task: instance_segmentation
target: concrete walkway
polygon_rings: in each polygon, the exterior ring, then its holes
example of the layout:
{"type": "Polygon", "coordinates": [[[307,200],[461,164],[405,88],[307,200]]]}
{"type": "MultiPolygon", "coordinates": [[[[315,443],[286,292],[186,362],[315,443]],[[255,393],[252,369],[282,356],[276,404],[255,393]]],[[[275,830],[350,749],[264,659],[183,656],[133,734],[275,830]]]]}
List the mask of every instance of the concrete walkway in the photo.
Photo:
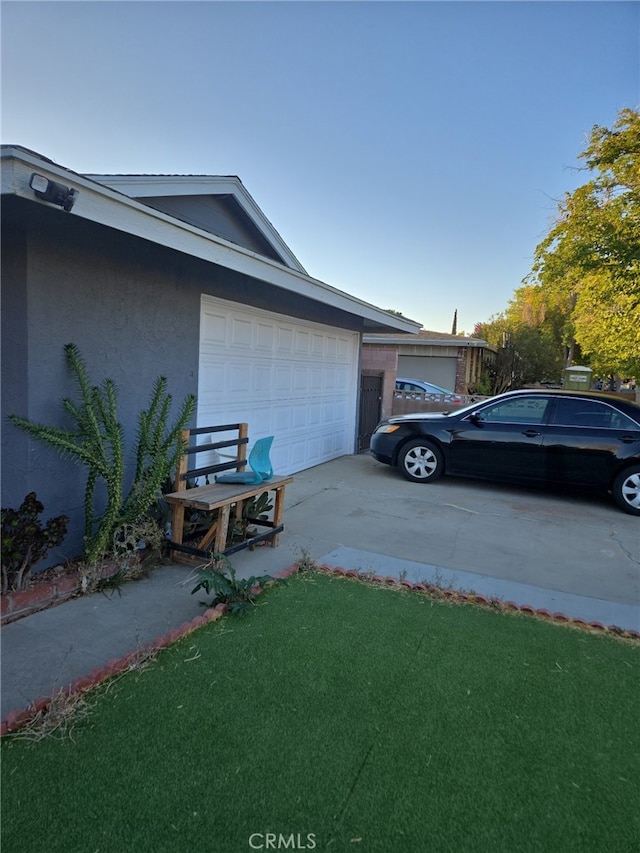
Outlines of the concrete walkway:
{"type": "MultiPolygon", "coordinates": [[[[364,455],[338,459],[297,475],[287,494],[284,533],[279,547],[240,552],[232,560],[240,577],[278,572],[307,557],[328,565],[420,581],[491,596],[621,628],[640,631],[640,526],[637,519],[620,513],[604,498],[589,498],[445,479],[429,487],[406,482],[394,471],[364,455]]],[[[75,599],[2,627],[2,718],[113,659],[121,657],[201,614],[204,594],[192,595],[193,571],[186,566],[160,566],[149,577],[127,584],[118,591],[75,599]]]]}

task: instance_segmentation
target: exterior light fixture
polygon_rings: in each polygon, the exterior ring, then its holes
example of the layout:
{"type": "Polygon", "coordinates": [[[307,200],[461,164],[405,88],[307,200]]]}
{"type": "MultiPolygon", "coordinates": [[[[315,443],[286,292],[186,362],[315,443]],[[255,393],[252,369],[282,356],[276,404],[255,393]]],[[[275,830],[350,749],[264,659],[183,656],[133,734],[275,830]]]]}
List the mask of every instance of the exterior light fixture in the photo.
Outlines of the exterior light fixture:
{"type": "Polygon", "coordinates": [[[60,206],[67,212],[71,211],[77,197],[78,191],[51,180],[44,176],[37,173],[32,173],[30,180],[29,185],[37,197],[43,200],[60,206]]]}

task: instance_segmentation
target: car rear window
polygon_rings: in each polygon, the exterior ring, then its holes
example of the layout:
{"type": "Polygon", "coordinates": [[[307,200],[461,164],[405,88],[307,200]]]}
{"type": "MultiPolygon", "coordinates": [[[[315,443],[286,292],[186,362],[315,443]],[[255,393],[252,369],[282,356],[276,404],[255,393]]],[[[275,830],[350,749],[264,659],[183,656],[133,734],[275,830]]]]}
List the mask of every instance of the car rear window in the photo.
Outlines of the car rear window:
{"type": "Polygon", "coordinates": [[[571,426],[589,428],[615,429],[624,430],[636,430],[640,428],[630,417],[606,403],[594,400],[575,398],[558,398],[552,421],[554,425],[571,426]]]}

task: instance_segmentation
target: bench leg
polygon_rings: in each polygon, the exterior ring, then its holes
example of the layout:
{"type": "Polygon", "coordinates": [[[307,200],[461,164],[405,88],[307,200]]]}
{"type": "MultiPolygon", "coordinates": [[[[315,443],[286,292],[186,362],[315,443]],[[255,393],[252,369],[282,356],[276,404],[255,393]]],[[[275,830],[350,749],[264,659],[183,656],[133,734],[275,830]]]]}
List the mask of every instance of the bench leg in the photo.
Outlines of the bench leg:
{"type": "MultiPolygon", "coordinates": [[[[273,521],[276,528],[283,523],[284,511],[285,486],[281,486],[275,489],[275,500],[273,521]]],[[[274,534],[269,541],[272,548],[278,546],[279,534],[274,534]]]]}
{"type": "Polygon", "coordinates": [[[227,504],[219,509],[218,525],[215,536],[214,554],[218,555],[223,554],[226,548],[226,541],[230,516],[230,505],[227,504]]]}
{"type": "Polygon", "coordinates": [[[171,536],[172,540],[178,544],[183,544],[184,526],[184,515],[185,509],[183,505],[179,504],[172,504],[172,527],[171,536]]]}

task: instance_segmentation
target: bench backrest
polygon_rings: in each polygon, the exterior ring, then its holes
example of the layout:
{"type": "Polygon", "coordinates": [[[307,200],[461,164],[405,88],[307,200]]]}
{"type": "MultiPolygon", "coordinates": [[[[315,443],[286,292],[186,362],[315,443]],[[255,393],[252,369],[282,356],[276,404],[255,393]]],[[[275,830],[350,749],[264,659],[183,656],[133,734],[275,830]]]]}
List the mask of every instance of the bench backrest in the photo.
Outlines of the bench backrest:
{"type": "Polygon", "coordinates": [[[248,423],[238,423],[196,428],[182,431],[182,438],[187,450],[180,456],[174,477],[174,490],[179,491],[185,488],[188,481],[204,476],[231,469],[238,471],[244,470],[246,466],[248,437],[248,423]],[[216,455],[214,463],[199,467],[195,467],[195,456],[200,453],[209,453],[211,456],[214,451],[216,455]],[[199,444],[197,438],[208,435],[212,438],[214,434],[221,434],[221,439],[214,441],[210,440],[199,444]],[[219,454],[218,450],[236,448],[232,453],[219,454]],[[192,457],[194,464],[190,465],[192,457]]]}

